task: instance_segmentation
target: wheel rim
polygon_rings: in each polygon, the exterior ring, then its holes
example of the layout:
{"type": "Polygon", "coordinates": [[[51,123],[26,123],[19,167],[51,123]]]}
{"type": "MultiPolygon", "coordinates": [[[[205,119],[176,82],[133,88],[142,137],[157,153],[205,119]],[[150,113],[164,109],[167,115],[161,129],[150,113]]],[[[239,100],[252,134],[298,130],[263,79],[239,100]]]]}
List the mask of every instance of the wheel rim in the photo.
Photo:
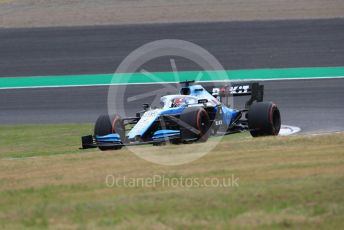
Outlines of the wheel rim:
{"type": "Polygon", "coordinates": [[[200,132],[200,138],[201,138],[206,135],[209,129],[208,130],[209,124],[209,119],[208,115],[204,110],[200,110],[197,114],[197,128],[200,132]]]}
{"type": "Polygon", "coordinates": [[[276,106],[274,104],[272,107],[272,126],[274,135],[278,135],[278,134],[280,130],[281,122],[280,113],[276,106]]]}

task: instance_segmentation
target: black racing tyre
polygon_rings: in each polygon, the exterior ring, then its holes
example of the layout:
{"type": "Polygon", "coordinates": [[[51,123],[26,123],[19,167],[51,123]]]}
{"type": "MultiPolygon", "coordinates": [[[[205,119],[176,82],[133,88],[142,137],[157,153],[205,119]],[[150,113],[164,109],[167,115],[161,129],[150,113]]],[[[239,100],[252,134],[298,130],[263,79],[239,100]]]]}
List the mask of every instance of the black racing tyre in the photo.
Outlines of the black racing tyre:
{"type": "MultiPolygon", "coordinates": [[[[124,140],[125,136],[125,130],[123,120],[117,115],[111,117],[108,115],[102,115],[100,116],[99,116],[95,124],[94,131],[94,136],[102,136],[114,133],[118,133],[120,136],[122,141],[124,140]]],[[[108,150],[117,150],[122,148],[122,146],[111,147],[107,146],[99,146],[99,149],[103,151],[108,150]]]]}
{"type": "Polygon", "coordinates": [[[248,112],[248,124],[250,132],[253,137],[266,136],[275,136],[279,133],[281,125],[281,121],[280,112],[278,108],[274,103],[270,102],[260,102],[258,103],[252,104],[248,112]]]}
{"type": "Polygon", "coordinates": [[[200,107],[189,107],[184,110],[180,116],[180,120],[181,122],[180,126],[181,136],[183,142],[186,142],[191,139],[196,139],[196,141],[202,142],[206,142],[208,139],[210,134],[210,130],[211,124],[208,113],[202,108],[200,107]]]}

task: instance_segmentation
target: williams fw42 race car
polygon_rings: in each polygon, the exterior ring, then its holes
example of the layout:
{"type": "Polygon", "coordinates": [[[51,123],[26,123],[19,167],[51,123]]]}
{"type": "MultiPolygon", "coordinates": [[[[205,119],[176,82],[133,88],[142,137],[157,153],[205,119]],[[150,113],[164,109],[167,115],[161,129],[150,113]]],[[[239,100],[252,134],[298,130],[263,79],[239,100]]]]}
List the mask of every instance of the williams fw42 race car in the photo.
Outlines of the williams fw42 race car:
{"type": "Polygon", "coordinates": [[[207,89],[193,81],[181,82],[182,86],[180,92],[175,95],[168,95],[161,97],[161,108],[152,108],[147,104],[143,104],[143,111],[137,113],[135,117],[122,118],[118,115],[100,115],[95,124],[94,135],[82,136],[82,149],[97,148],[101,150],[116,150],[120,149],[124,146],[147,144],[159,145],[168,142],[173,144],[177,144],[199,142],[206,142],[210,136],[217,135],[226,135],[245,131],[249,131],[253,137],[274,135],[278,135],[281,125],[281,119],[278,107],[273,102],[263,102],[264,86],[257,83],[248,83],[207,89]],[[232,108],[228,105],[231,98],[238,96],[249,96],[243,109],[238,109],[232,108]]]}

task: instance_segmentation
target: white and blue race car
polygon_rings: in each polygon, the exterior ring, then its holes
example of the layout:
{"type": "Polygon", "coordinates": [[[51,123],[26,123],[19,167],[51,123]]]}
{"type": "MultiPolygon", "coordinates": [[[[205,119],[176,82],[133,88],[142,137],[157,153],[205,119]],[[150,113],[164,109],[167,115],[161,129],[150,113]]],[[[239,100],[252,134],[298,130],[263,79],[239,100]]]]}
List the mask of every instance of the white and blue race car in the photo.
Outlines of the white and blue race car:
{"type": "Polygon", "coordinates": [[[152,108],[147,104],[143,105],[144,110],[137,113],[135,117],[122,118],[118,115],[100,115],[95,124],[94,135],[82,136],[82,148],[84,149],[97,147],[101,150],[113,150],[120,149],[124,146],[146,144],[152,144],[157,145],[168,142],[174,144],[198,142],[206,142],[211,135],[225,135],[245,131],[249,131],[253,137],[273,135],[278,135],[281,125],[281,119],[279,110],[275,104],[271,102],[263,102],[264,87],[256,83],[252,83],[214,88],[208,90],[201,85],[193,84],[194,81],[181,82],[182,86],[179,94],[173,95],[169,95],[161,97],[162,108],[152,108]],[[249,94],[250,98],[246,103],[244,109],[235,109],[230,107],[226,102],[231,96],[244,96],[249,94]]]}

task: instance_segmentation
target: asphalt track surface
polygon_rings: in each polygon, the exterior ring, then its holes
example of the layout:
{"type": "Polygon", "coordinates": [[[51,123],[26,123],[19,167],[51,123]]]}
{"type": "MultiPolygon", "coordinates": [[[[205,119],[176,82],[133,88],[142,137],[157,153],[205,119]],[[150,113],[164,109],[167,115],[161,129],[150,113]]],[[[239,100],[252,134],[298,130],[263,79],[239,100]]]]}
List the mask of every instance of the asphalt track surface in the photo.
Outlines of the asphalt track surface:
{"type": "MultiPolygon", "coordinates": [[[[114,72],[118,64],[133,50],[150,41],[169,38],[182,39],[197,43],[215,55],[226,69],[269,68],[334,66],[344,66],[344,20],[335,19],[329,20],[216,23],[182,24],[163,25],[82,27],[78,28],[15,29],[0,29],[0,76],[21,76],[108,73],[114,72]]],[[[99,114],[107,112],[107,86],[92,87],[55,88],[0,90],[0,124],[93,122],[99,114]]],[[[302,127],[303,132],[328,132],[344,130],[344,112],[342,99],[344,95],[344,79],[298,80],[265,82],[266,88],[265,98],[278,104],[282,113],[283,124],[302,127]]],[[[150,71],[172,71],[168,59],[161,59],[147,64],[145,68],[150,71]]],[[[155,89],[156,85],[131,86],[129,94],[137,94],[155,89]]],[[[194,63],[177,59],[178,70],[198,70],[194,63]]],[[[141,100],[127,105],[127,112],[133,114],[140,108],[141,100]]],[[[241,106],[241,101],[235,104],[241,106]]]]}
{"type": "MultiPolygon", "coordinates": [[[[107,112],[107,103],[108,87],[100,86],[96,87],[58,88],[27,89],[5,90],[0,90],[0,97],[7,99],[0,102],[0,119],[1,123],[69,123],[94,122],[99,115],[107,112]]],[[[270,81],[264,82],[265,88],[265,100],[277,103],[281,111],[283,125],[284,124],[301,127],[302,131],[306,133],[312,133],[342,131],[344,130],[343,102],[344,94],[344,79],[329,79],[325,80],[302,80],[280,81],[270,81]]],[[[122,94],[116,95],[124,100],[129,97],[161,88],[161,85],[137,85],[128,87],[125,96],[122,94]]],[[[127,115],[134,115],[141,107],[142,103],[152,100],[152,98],[142,98],[125,105],[127,115]]],[[[234,101],[234,106],[239,108],[243,106],[245,98],[241,98],[234,101]]]]}
{"type": "MultiPolygon", "coordinates": [[[[40,29],[0,29],[0,76],[16,76],[59,75],[113,73],[124,58],[135,49],[149,42],[161,39],[181,39],[195,43],[205,48],[218,59],[225,69],[277,68],[294,67],[313,67],[344,66],[344,19],[331,19],[333,20],[275,21],[249,22],[197,23],[146,25],[116,26],[44,28],[40,29]]],[[[147,64],[146,69],[151,72],[166,71],[171,71],[169,60],[163,58],[147,64]]],[[[198,70],[194,63],[184,60],[175,60],[179,71],[188,70],[198,70]]]]}

